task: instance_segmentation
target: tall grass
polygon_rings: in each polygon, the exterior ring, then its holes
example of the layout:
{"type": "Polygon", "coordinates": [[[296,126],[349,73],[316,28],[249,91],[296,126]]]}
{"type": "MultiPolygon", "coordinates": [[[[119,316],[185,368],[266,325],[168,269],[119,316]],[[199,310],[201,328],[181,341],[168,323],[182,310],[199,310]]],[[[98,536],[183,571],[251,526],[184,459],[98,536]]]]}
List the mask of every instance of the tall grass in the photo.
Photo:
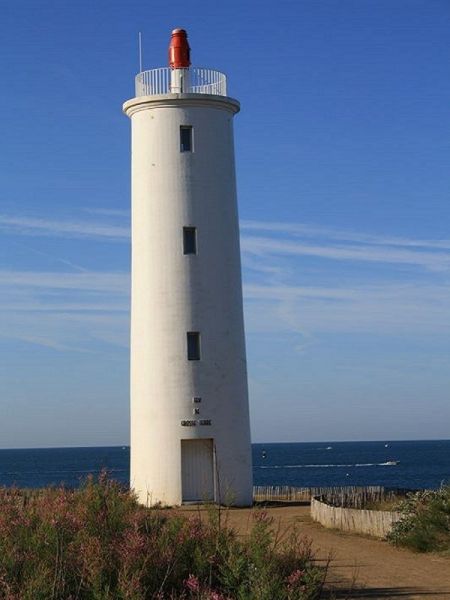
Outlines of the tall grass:
{"type": "Polygon", "coordinates": [[[396,545],[404,546],[416,551],[423,552],[435,551],[450,552],[450,484],[437,490],[429,490],[410,494],[405,501],[395,509],[403,513],[403,518],[394,525],[387,539],[396,545]]]}
{"type": "Polygon", "coordinates": [[[79,490],[47,489],[29,497],[19,490],[0,489],[0,598],[7,600],[91,599],[96,600],[126,599],[185,600],[313,600],[320,597],[324,576],[323,569],[314,566],[310,545],[293,530],[285,539],[273,532],[272,524],[266,513],[256,511],[249,536],[242,538],[224,524],[218,509],[211,509],[209,518],[201,519],[200,513],[188,516],[169,510],[148,509],[139,505],[132,494],[103,475],[96,481],[90,477],[79,490]]]}

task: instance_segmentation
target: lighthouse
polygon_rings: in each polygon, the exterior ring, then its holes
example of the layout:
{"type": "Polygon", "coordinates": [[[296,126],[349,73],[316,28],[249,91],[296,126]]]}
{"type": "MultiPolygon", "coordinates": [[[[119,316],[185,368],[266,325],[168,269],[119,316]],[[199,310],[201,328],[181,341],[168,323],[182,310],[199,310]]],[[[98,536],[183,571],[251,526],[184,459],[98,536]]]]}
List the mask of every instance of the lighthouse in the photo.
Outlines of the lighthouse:
{"type": "Polygon", "coordinates": [[[238,101],[228,97],[226,75],[211,69],[192,67],[186,30],[174,29],[169,48],[169,66],[141,72],[136,77],[135,97],[127,101],[122,108],[132,124],[132,253],[130,383],[131,407],[131,455],[130,484],[143,504],[177,505],[192,502],[214,502],[244,506],[252,504],[252,472],[237,203],[233,133],[233,118],[240,108],[238,101]]]}

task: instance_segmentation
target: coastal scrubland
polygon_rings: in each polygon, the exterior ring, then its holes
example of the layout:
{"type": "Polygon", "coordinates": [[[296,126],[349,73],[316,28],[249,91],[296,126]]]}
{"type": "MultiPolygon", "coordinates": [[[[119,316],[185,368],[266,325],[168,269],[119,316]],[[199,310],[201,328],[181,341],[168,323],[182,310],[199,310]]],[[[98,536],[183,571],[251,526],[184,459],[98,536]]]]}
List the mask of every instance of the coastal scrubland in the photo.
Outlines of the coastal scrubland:
{"type": "MultiPolygon", "coordinates": [[[[333,589],[336,598],[402,598],[410,600],[421,600],[425,598],[450,598],[450,557],[441,553],[418,553],[406,548],[395,546],[386,541],[372,537],[326,528],[311,520],[309,505],[287,505],[281,506],[274,506],[267,509],[277,528],[288,530],[292,525],[296,525],[300,533],[312,540],[316,563],[328,564],[326,587],[333,589]]],[[[247,535],[252,519],[252,509],[231,509],[227,514],[227,519],[230,525],[243,535],[247,535]]],[[[196,511],[195,507],[185,507],[184,511],[196,511]]]]}
{"type": "Polygon", "coordinates": [[[310,543],[299,535],[294,526],[280,534],[265,511],[254,511],[248,535],[240,536],[226,524],[222,510],[210,508],[206,519],[194,511],[188,514],[173,510],[149,509],[139,505],[132,493],[103,475],[97,480],[90,478],[76,491],[59,488],[48,488],[29,495],[17,489],[0,489],[0,598],[7,600],[89,599],[96,600],[124,599],[268,600],[312,600],[320,597],[327,568],[315,566],[310,543]]]}
{"type": "Polygon", "coordinates": [[[427,490],[409,494],[407,498],[396,507],[397,511],[403,513],[403,518],[393,526],[392,530],[388,536],[388,540],[398,546],[402,546],[420,552],[438,551],[450,554],[450,484],[435,490],[427,490]]]}

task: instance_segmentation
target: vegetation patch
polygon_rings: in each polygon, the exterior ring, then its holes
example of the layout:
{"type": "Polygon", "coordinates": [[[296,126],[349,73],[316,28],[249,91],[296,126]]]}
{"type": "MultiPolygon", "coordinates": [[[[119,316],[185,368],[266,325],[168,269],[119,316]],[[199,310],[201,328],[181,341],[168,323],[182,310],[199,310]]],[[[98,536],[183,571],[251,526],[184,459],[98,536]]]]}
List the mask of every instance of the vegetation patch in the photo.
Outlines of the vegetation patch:
{"type": "Polygon", "coordinates": [[[391,496],[386,498],[379,501],[372,502],[368,502],[364,507],[365,510],[371,510],[393,512],[397,512],[405,498],[404,494],[403,496],[391,496]]]}
{"type": "Polygon", "coordinates": [[[423,552],[437,551],[444,552],[450,552],[450,485],[446,485],[437,490],[430,490],[418,492],[409,495],[396,509],[403,514],[403,518],[394,525],[391,532],[388,536],[390,542],[399,546],[404,546],[416,551],[423,552]]]}
{"type": "Polygon", "coordinates": [[[271,520],[264,511],[255,512],[249,535],[242,539],[226,523],[223,511],[212,507],[207,518],[202,520],[199,513],[189,517],[172,510],[150,509],[140,506],[133,494],[103,475],[96,481],[90,477],[78,491],[50,488],[28,496],[20,490],[0,489],[0,598],[7,600],[87,599],[92,600],[142,599],[169,600],[313,600],[320,598],[326,570],[315,566],[310,544],[294,530],[282,537],[273,531],[271,520]]]}

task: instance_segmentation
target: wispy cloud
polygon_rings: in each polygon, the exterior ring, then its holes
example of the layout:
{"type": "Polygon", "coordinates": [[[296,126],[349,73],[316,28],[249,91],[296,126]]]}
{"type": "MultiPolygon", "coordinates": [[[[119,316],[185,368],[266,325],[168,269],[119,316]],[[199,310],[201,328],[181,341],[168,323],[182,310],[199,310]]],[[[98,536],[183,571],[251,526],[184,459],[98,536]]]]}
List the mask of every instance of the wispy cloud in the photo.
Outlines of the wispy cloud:
{"type": "Polygon", "coordinates": [[[241,240],[241,249],[245,252],[260,256],[269,255],[307,256],[340,261],[355,261],[413,265],[432,270],[446,270],[450,268],[450,253],[436,252],[414,251],[401,248],[391,248],[365,245],[361,246],[352,245],[340,246],[328,244],[309,244],[292,240],[277,239],[270,237],[244,236],[241,240]]]}
{"type": "Polygon", "coordinates": [[[110,241],[128,241],[130,236],[130,228],[125,226],[107,224],[99,222],[87,221],[66,221],[17,216],[0,215],[0,230],[6,233],[18,235],[34,236],[82,238],[99,239],[110,241]]]}
{"type": "Polygon", "coordinates": [[[62,273],[8,270],[1,270],[0,275],[0,337],[27,343],[36,344],[60,351],[91,352],[100,344],[128,347],[129,300],[129,274],[110,272],[66,272],[62,273]]]}
{"type": "MultiPolygon", "coordinates": [[[[395,334],[415,333],[428,334],[449,333],[450,327],[450,240],[419,240],[351,232],[291,223],[244,221],[242,225],[242,240],[246,321],[249,332],[295,332],[307,337],[326,332],[361,332],[395,334]],[[346,273],[345,285],[336,283],[335,264],[341,262],[341,271],[346,273]],[[343,269],[349,262],[362,264],[362,269],[343,269]],[[324,259],[313,263],[313,269],[306,268],[308,257],[324,259]],[[402,279],[397,274],[401,272],[409,274],[402,279]]],[[[92,271],[67,263],[75,272],[62,272],[8,269],[0,270],[0,336],[42,345],[57,350],[88,350],[100,343],[127,347],[128,339],[130,274],[126,272],[92,271]]],[[[88,237],[106,241],[125,241],[129,239],[129,227],[112,225],[99,221],[66,221],[2,216],[0,220],[0,229],[23,234],[80,238],[88,237]]],[[[93,214],[122,217],[104,210],[89,209],[93,214]]]]}
{"type": "Polygon", "coordinates": [[[398,285],[389,283],[366,286],[356,286],[343,288],[310,286],[255,285],[249,284],[244,286],[246,305],[247,323],[250,331],[291,331],[305,334],[331,332],[390,334],[441,334],[448,335],[450,331],[450,285],[398,285]]]}
{"type": "Polygon", "coordinates": [[[61,264],[74,270],[86,273],[87,269],[78,264],[63,258],[54,255],[44,251],[18,241],[14,239],[13,245],[23,248],[35,255],[42,256],[54,263],[61,264]]]}
{"type": "Polygon", "coordinates": [[[105,208],[83,208],[84,212],[92,214],[100,215],[110,217],[130,218],[130,210],[113,209],[105,208]]]}
{"type": "Polygon", "coordinates": [[[100,302],[95,303],[89,302],[79,302],[79,303],[43,301],[25,302],[18,302],[14,303],[6,301],[0,301],[0,311],[23,312],[34,313],[45,312],[49,312],[54,314],[59,313],[69,313],[74,312],[79,313],[90,312],[103,314],[117,312],[129,312],[129,303],[119,302],[104,303],[100,302]]]}
{"type": "Polygon", "coordinates": [[[246,276],[245,286],[246,320],[249,331],[272,332],[278,331],[295,332],[308,335],[320,332],[341,332],[383,334],[437,334],[450,331],[450,240],[427,240],[360,233],[294,223],[243,221],[241,225],[241,245],[246,276]],[[340,263],[338,272],[345,278],[345,283],[337,284],[335,264],[340,263]],[[355,270],[345,266],[360,265],[355,270]],[[323,260],[311,262],[310,258],[323,260]]]}
{"type": "Polygon", "coordinates": [[[60,351],[85,352],[105,352],[105,345],[123,348],[128,348],[129,332],[129,316],[128,311],[113,313],[103,311],[102,314],[93,314],[80,312],[36,312],[31,306],[29,311],[5,311],[0,306],[0,318],[2,322],[0,333],[0,338],[29,343],[42,346],[60,351]]]}
{"type": "Polygon", "coordinates": [[[5,286],[11,289],[19,287],[26,288],[40,288],[50,290],[68,290],[89,291],[120,294],[128,294],[129,284],[129,273],[101,272],[61,273],[49,272],[2,270],[0,273],[0,286],[5,286]]]}
{"type": "MultiPolygon", "coordinates": [[[[412,265],[431,270],[446,270],[450,268],[450,240],[428,240],[378,235],[327,228],[297,223],[265,222],[245,220],[240,223],[242,233],[241,246],[248,262],[250,255],[307,256],[330,260],[412,265]]],[[[130,242],[130,226],[95,220],[59,220],[22,216],[0,215],[0,230],[6,233],[25,236],[58,237],[78,239],[93,239],[106,242],[130,242]]],[[[127,211],[89,208],[85,212],[106,217],[129,217],[127,211]]],[[[279,267],[260,264],[253,263],[253,268],[260,270],[276,269],[279,267]]]]}
{"type": "Polygon", "coordinates": [[[346,242],[352,242],[373,245],[394,246],[424,248],[450,249],[450,239],[429,240],[370,234],[358,232],[298,223],[274,222],[267,222],[251,220],[244,220],[240,222],[240,227],[242,231],[263,231],[275,234],[283,233],[292,236],[296,236],[312,238],[322,238],[346,242]]]}

